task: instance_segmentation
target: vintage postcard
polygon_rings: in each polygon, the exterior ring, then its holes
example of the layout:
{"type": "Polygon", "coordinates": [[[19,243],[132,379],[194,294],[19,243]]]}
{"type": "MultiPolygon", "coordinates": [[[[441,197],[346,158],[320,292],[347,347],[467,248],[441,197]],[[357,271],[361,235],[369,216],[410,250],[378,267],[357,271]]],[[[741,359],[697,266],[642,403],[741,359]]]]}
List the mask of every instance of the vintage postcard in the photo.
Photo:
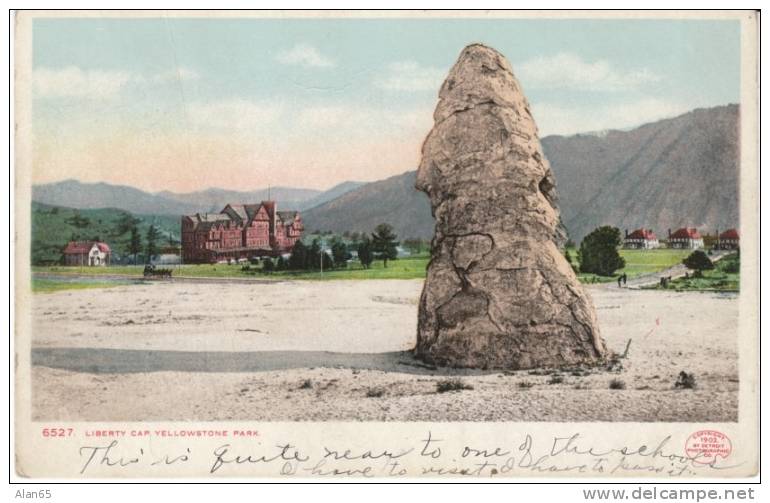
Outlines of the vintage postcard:
{"type": "Polygon", "coordinates": [[[748,11],[668,12],[23,11],[15,13],[15,327],[15,472],[32,479],[235,478],[317,479],[514,478],[529,477],[699,479],[751,477],[758,472],[758,301],[758,13],[748,11]]]}

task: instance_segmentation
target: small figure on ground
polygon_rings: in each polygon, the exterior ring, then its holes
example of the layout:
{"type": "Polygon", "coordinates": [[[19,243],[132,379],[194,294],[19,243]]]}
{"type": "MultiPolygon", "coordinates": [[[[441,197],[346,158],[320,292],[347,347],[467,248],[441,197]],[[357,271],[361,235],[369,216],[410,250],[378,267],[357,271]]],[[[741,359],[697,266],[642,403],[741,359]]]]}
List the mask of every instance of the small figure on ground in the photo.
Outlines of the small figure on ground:
{"type": "Polygon", "coordinates": [[[622,276],[617,277],[618,287],[621,288],[622,278],[622,276]]]}

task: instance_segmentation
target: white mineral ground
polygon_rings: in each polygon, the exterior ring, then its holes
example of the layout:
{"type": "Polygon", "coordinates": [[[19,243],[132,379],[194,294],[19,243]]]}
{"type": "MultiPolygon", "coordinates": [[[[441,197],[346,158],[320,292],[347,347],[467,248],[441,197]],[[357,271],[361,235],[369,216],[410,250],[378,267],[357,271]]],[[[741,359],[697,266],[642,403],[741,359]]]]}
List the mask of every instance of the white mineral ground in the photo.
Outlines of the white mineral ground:
{"type": "Polygon", "coordinates": [[[287,282],[248,285],[159,283],[34,295],[32,348],[32,412],[34,420],[106,421],[201,420],[524,421],[736,421],[738,401],[737,296],[708,293],[683,293],[618,289],[605,286],[588,288],[596,305],[603,337],[612,351],[622,354],[629,339],[633,340],[622,370],[560,371],[563,382],[550,384],[553,375],[535,375],[527,371],[510,373],[425,368],[407,352],[415,343],[417,306],[422,280],[287,282]],[[437,393],[437,382],[456,376],[474,389],[437,393]],[[697,389],[673,389],[681,370],[696,374],[697,389]],[[623,380],[626,389],[608,389],[612,379],[623,380]]]}

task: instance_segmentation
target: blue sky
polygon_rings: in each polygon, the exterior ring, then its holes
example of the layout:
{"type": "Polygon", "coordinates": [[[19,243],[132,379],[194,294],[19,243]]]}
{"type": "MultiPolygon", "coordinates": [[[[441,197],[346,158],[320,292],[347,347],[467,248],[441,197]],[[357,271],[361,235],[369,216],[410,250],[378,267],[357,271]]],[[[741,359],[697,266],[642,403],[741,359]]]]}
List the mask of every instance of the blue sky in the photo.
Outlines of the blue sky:
{"type": "Polygon", "coordinates": [[[439,86],[465,44],[486,43],[506,55],[525,90],[542,136],[631,127],[698,108],[739,102],[740,79],[740,24],[736,21],[441,19],[165,19],[35,19],[33,26],[33,113],[35,150],[34,171],[36,183],[68,178],[134,185],[149,190],[195,190],[210,186],[256,188],[269,184],[325,188],[347,179],[376,180],[417,167],[420,144],[431,126],[439,86]]]}

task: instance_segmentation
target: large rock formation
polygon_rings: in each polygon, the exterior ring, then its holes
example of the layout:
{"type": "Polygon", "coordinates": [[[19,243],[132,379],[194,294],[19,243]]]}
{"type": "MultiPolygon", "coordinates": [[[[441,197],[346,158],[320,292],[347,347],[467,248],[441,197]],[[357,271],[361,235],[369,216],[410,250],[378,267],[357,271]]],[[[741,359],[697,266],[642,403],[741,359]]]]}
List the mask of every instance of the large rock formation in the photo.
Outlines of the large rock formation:
{"type": "Polygon", "coordinates": [[[506,59],[496,51],[482,45],[466,46],[443,84],[434,116],[435,124],[424,143],[416,187],[428,194],[436,224],[431,262],[419,306],[417,356],[434,364],[463,367],[520,369],[550,367],[599,361],[606,351],[598,330],[594,308],[556,244],[559,213],[556,204],[555,181],[542,151],[527,100],[506,59]]]}

